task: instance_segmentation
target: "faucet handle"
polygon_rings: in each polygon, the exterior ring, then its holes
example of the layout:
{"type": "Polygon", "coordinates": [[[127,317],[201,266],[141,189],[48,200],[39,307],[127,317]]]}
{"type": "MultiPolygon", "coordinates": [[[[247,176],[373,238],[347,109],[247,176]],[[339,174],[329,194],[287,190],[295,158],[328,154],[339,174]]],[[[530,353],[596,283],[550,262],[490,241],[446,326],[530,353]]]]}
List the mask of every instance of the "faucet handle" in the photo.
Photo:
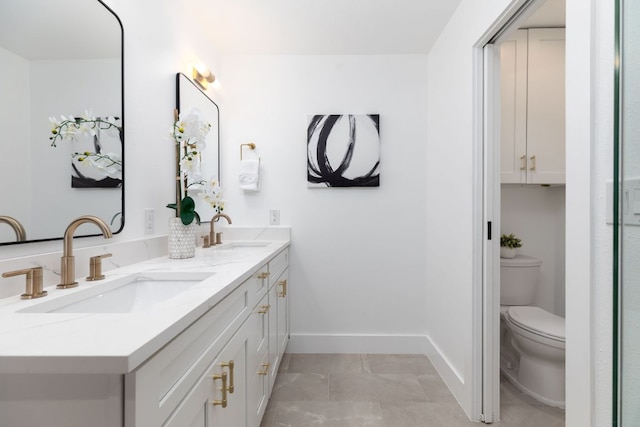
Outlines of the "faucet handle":
{"type": "Polygon", "coordinates": [[[203,239],[203,248],[207,248],[211,247],[210,239],[209,235],[204,235],[200,237],[203,239]]]}
{"type": "Polygon", "coordinates": [[[21,299],[31,299],[45,296],[49,293],[43,290],[43,267],[36,267],[32,268],[29,268],[2,273],[2,277],[6,278],[26,274],[26,289],[25,293],[21,295],[21,299]]]}
{"type": "Polygon", "coordinates": [[[101,280],[105,278],[105,276],[102,272],[102,259],[110,257],[113,255],[110,253],[100,255],[90,257],[90,275],[86,277],[86,281],[94,281],[101,280]]]}

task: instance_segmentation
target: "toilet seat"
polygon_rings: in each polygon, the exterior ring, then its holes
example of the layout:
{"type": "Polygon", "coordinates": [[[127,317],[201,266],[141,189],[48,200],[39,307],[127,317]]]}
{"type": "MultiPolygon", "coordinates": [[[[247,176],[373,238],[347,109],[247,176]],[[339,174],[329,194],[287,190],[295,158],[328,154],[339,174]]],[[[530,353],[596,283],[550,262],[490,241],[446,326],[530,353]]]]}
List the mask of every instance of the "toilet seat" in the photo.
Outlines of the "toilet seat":
{"type": "Polygon", "coordinates": [[[565,329],[565,319],[561,317],[546,311],[538,307],[530,306],[510,306],[506,314],[511,322],[516,326],[536,335],[542,336],[546,338],[564,343],[566,338],[565,329]]]}

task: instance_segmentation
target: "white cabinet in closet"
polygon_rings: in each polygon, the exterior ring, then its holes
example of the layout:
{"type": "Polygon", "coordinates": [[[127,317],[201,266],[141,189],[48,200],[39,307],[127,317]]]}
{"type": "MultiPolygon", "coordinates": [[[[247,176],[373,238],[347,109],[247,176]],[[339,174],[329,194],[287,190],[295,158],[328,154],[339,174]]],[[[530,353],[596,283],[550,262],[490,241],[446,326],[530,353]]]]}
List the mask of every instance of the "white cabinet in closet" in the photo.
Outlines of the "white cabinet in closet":
{"type": "Polygon", "coordinates": [[[501,78],[501,183],[538,184],[565,184],[565,32],[563,28],[532,28],[517,31],[513,37],[503,42],[501,46],[500,68],[501,78]]]}

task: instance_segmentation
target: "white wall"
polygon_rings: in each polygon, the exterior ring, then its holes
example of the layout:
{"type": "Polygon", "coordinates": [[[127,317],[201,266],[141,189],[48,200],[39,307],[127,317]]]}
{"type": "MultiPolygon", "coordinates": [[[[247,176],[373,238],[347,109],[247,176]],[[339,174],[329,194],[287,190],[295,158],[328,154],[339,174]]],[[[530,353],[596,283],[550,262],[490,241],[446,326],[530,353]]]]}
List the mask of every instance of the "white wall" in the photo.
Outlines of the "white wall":
{"type": "Polygon", "coordinates": [[[226,211],[237,225],[268,225],[269,209],[280,209],[281,223],[292,227],[291,267],[292,323],[291,351],[398,352],[420,352],[424,343],[426,286],[425,255],[427,194],[424,189],[426,146],[426,95],[427,65],[426,56],[224,56],[221,74],[222,185],[225,190],[226,211]],[[379,188],[308,189],[306,181],[306,130],[308,114],[380,113],[381,155],[381,184],[379,188]],[[262,192],[244,194],[237,186],[240,143],[254,142],[262,167],[262,192]]]}
{"type": "Polygon", "coordinates": [[[565,309],[565,287],[564,283],[565,269],[564,265],[565,239],[565,186],[544,187],[533,185],[520,186],[516,185],[501,185],[501,233],[507,234],[512,233],[522,239],[523,246],[518,249],[518,254],[536,257],[542,261],[539,284],[536,292],[534,304],[548,311],[564,317],[565,309]]]}

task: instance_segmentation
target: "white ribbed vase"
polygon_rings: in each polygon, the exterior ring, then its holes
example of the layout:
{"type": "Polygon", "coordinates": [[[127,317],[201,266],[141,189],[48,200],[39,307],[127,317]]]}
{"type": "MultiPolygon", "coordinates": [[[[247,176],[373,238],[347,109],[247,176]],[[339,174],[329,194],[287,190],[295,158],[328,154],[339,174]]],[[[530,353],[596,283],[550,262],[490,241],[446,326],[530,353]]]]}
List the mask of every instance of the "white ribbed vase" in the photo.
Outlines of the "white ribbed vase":
{"type": "Polygon", "coordinates": [[[169,229],[168,242],[169,258],[178,259],[191,258],[195,256],[196,241],[195,236],[195,228],[194,223],[187,225],[183,224],[179,217],[169,218],[169,229]]]}

